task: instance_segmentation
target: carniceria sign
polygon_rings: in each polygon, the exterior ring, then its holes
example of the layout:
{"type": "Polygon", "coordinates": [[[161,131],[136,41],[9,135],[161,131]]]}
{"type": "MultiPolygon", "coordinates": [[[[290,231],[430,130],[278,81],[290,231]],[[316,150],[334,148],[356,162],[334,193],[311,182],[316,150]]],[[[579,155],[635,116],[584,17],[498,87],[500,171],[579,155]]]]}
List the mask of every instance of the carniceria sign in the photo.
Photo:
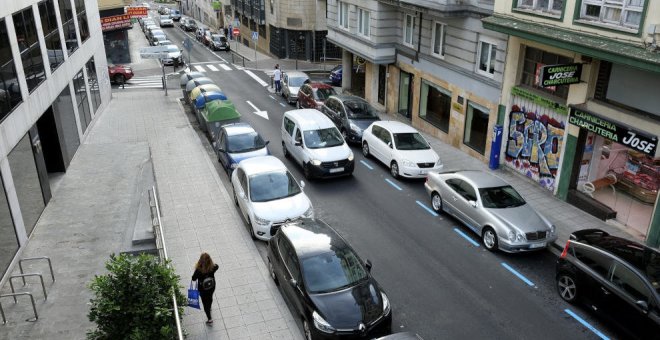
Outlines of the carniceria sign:
{"type": "Polygon", "coordinates": [[[644,133],[635,130],[620,123],[616,123],[586,111],[571,107],[569,119],[569,123],[597,134],[618,143],[639,151],[654,158],[658,140],[657,136],[649,136],[644,133]]]}
{"type": "Polygon", "coordinates": [[[579,83],[580,81],[582,69],[582,64],[565,64],[561,65],[547,65],[542,68],[540,83],[542,87],[546,87],[562,85],[567,85],[579,83]]]}

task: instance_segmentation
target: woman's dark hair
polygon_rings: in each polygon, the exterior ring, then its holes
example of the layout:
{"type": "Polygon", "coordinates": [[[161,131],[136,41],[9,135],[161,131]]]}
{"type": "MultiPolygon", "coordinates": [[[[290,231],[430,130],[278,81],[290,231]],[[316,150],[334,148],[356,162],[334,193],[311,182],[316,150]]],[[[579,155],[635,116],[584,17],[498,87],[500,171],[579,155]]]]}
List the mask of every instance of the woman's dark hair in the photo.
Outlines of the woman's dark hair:
{"type": "Polygon", "coordinates": [[[204,252],[205,253],[202,253],[195,267],[195,268],[199,270],[200,272],[205,273],[211,272],[214,266],[214,263],[208,253],[204,252]]]}

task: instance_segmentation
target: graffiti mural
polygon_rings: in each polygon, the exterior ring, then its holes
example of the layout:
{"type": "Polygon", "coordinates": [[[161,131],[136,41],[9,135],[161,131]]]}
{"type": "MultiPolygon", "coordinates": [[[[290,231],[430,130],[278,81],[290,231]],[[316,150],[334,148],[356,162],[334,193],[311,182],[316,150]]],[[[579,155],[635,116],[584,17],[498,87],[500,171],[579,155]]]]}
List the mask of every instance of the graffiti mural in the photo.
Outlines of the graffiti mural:
{"type": "Polygon", "coordinates": [[[536,110],[528,109],[514,104],[510,113],[509,124],[507,132],[508,136],[505,161],[509,166],[538,182],[541,186],[550,190],[554,190],[555,179],[560,163],[560,157],[563,141],[565,122],[560,122],[545,113],[540,113],[536,110]]]}

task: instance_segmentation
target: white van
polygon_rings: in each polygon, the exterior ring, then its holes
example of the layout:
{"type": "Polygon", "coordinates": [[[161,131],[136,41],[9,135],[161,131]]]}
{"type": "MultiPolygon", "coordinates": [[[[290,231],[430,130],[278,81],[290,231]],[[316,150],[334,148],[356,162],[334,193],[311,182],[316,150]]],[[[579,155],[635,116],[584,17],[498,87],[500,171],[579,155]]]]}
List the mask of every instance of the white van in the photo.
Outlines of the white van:
{"type": "Polygon", "coordinates": [[[281,130],[284,156],[293,158],[303,169],[304,174],[307,179],[318,177],[351,176],[354,169],[354,155],[333,122],[317,109],[301,109],[284,112],[281,130]]]}

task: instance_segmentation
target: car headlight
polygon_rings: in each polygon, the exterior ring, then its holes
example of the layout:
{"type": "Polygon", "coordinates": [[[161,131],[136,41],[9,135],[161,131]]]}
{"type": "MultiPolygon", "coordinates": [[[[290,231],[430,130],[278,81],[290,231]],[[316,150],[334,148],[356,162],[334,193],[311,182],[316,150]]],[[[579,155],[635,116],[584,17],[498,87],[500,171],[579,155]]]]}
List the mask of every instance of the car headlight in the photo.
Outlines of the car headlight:
{"type": "Polygon", "coordinates": [[[319,160],[314,159],[310,161],[312,162],[311,163],[315,166],[319,166],[321,165],[321,161],[319,160]]]}
{"type": "Polygon", "coordinates": [[[360,127],[353,123],[349,123],[351,124],[349,126],[351,130],[357,133],[361,133],[362,131],[360,127]]]}
{"type": "Polygon", "coordinates": [[[405,160],[405,159],[401,161],[402,165],[408,167],[416,167],[416,164],[408,160],[405,160]]]}
{"type": "Polygon", "coordinates": [[[323,332],[326,333],[331,333],[335,332],[335,328],[334,328],[326,321],[315,311],[314,311],[312,315],[314,325],[318,330],[323,332]]]}
{"type": "Polygon", "coordinates": [[[391,309],[390,303],[388,297],[382,292],[381,291],[381,295],[383,302],[383,315],[387,315],[390,313],[391,309]]]}
{"type": "Polygon", "coordinates": [[[556,232],[556,226],[554,224],[550,224],[550,233],[553,234],[556,232]]]}
{"type": "Polygon", "coordinates": [[[354,159],[354,155],[351,151],[348,157],[348,161],[353,161],[354,159]]]}
{"type": "Polygon", "coordinates": [[[254,218],[254,222],[260,225],[266,225],[270,224],[270,221],[266,219],[264,219],[260,217],[255,215],[254,218]]]}
{"type": "Polygon", "coordinates": [[[523,234],[521,232],[517,231],[510,230],[508,233],[508,237],[510,241],[515,242],[521,242],[525,240],[525,238],[523,234]]]}
{"type": "Polygon", "coordinates": [[[304,212],[302,216],[306,218],[313,218],[314,214],[313,210],[313,206],[311,204],[308,209],[304,212]]]}
{"type": "Polygon", "coordinates": [[[441,160],[439,158],[436,162],[434,167],[439,167],[443,165],[441,160]]]}

